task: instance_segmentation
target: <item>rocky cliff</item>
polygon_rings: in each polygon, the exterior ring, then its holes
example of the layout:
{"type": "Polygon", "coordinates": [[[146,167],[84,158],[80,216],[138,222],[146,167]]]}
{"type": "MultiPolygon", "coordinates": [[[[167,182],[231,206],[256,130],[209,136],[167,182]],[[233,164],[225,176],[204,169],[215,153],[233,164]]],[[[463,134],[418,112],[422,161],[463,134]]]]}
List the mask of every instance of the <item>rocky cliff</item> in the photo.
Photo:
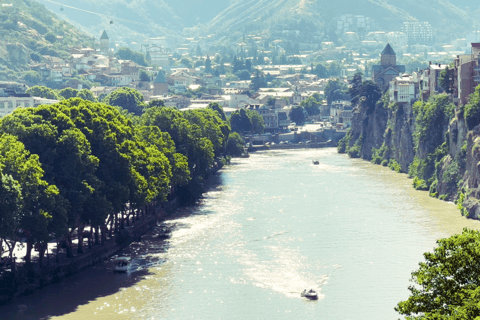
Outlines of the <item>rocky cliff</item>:
{"type": "MultiPolygon", "coordinates": [[[[398,172],[408,173],[412,180],[413,188],[429,191],[431,196],[444,200],[456,202],[462,214],[478,220],[480,213],[480,121],[473,118],[480,115],[480,100],[472,98],[468,106],[455,107],[446,94],[433,96],[429,101],[418,101],[414,105],[393,103],[385,95],[374,104],[367,104],[361,98],[355,108],[351,129],[339,144],[339,152],[346,152],[352,157],[358,157],[389,167],[398,172]],[[470,131],[467,122],[473,125],[470,131]]],[[[475,94],[480,95],[480,87],[475,94]]]]}

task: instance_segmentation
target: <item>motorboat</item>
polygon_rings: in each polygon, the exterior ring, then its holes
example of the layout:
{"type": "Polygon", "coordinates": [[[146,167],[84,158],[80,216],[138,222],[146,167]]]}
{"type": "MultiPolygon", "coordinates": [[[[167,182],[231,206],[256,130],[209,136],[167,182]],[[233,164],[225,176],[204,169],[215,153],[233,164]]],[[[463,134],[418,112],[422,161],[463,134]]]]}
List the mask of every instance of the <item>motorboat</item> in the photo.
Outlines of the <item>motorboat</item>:
{"type": "Polygon", "coordinates": [[[311,300],[317,300],[318,298],[318,296],[317,292],[312,289],[311,288],[308,292],[306,289],[301,293],[301,297],[303,297],[307,298],[311,300]]]}
{"type": "Polygon", "coordinates": [[[120,257],[116,257],[114,263],[114,271],[117,272],[127,272],[128,268],[128,266],[130,263],[131,258],[129,257],[122,256],[120,257]]]}
{"type": "Polygon", "coordinates": [[[318,160],[314,160],[312,161],[314,165],[319,165],[319,161],[318,160]]]}

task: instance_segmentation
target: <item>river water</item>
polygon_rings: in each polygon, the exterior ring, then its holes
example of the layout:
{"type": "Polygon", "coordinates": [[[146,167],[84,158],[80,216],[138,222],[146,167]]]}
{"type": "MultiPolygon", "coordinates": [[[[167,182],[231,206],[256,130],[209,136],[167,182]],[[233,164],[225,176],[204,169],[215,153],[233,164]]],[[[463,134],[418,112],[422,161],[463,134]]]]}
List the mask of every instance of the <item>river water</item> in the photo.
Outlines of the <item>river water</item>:
{"type": "Polygon", "coordinates": [[[17,299],[0,309],[1,319],[305,319],[400,319],[394,308],[398,302],[407,298],[410,274],[423,258],[423,252],[432,251],[436,239],[461,232],[464,227],[479,228],[479,222],[462,218],[454,205],[430,198],[426,192],[415,191],[406,175],[398,174],[386,168],[337,154],[335,149],[271,151],[253,154],[249,159],[234,159],[232,164],[220,172],[215,183],[198,205],[180,210],[163,224],[173,231],[170,240],[159,240],[154,231],[124,252],[134,258],[128,274],[113,274],[111,262],[106,262],[28,296],[17,299]],[[313,288],[321,294],[318,301],[310,301],[299,296],[304,288],[313,288]],[[313,159],[321,161],[319,165],[312,165],[313,159]]]}

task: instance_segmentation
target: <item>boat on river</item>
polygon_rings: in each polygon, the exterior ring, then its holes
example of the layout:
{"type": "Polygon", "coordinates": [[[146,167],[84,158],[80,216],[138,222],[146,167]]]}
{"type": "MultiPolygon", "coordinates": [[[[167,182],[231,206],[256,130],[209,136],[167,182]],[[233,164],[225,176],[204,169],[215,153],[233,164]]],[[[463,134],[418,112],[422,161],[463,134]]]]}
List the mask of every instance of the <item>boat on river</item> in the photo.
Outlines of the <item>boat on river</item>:
{"type": "Polygon", "coordinates": [[[311,162],[315,165],[319,165],[319,161],[318,160],[314,160],[311,162]]]}
{"type": "Polygon", "coordinates": [[[127,272],[129,263],[130,263],[131,258],[129,257],[122,256],[120,257],[116,257],[114,263],[115,263],[114,267],[114,271],[117,272],[127,272]]]}
{"type": "Polygon", "coordinates": [[[318,294],[312,289],[311,288],[308,292],[306,289],[301,293],[301,297],[303,297],[307,298],[311,300],[317,300],[318,298],[318,294]]]}

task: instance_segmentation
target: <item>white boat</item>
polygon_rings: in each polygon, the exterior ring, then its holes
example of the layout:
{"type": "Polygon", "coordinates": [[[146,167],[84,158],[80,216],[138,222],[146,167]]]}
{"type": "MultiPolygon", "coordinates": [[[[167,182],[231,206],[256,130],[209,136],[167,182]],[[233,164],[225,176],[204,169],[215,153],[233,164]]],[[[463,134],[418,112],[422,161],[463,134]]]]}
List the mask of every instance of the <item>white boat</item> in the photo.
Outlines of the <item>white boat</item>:
{"type": "Polygon", "coordinates": [[[314,300],[318,299],[318,294],[312,289],[311,289],[308,291],[305,289],[301,294],[302,297],[305,297],[309,299],[314,300]]]}
{"type": "Polygon", "coordinates": [[[114,271],[117,272],[127,272],[129,263],[130,263],[131,258],[122,256],[123,257],[116,257],[114,263],[115,263],[114,267],[114,271]]]}

